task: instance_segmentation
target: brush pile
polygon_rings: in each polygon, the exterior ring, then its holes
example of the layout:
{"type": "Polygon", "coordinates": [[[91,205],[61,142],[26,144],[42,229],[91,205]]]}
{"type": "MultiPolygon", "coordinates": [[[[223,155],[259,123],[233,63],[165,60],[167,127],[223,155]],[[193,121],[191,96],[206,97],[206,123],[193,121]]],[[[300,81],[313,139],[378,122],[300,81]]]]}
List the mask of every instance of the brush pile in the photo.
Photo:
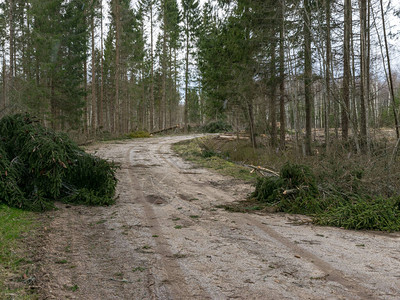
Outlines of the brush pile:
{"type": "Polygon", "coordinates": [[[114,203],[114,195],[117,181],[115,175],[116,165],[94,156],[86,153],[81,149],[63,133],[56,132],[44,127],[34,118],[28,115],[17,114],[0,119],[0,202],[10,206],[39,211],[53,208],[55,199],[70,203],[93,205],[108,205],[114,203]]]}
{"type": "Polygon", "coordinates": [[[351,189],[341,189],[337,187],[327,186],[326,182],[321,181],[317,185],[317,179],[309,167],[305,165],[291,164],[287,163],[282,168],[279,177],[264,177],[258,178],[255,188],[255,190],[250,196],[258,201],[273,206],[279,211],[290,213],[301,214],[312,216],[314,223],[322,225],[341,227],[348,229],[362,229],[388,231],[400,231],[400,195],[385,196],[383,195],[370,195],[364,192],[360,182],[362,176],[362,172],[351,172],[353,179],[348,178],[347,182],[352,182],[351,189]]]}

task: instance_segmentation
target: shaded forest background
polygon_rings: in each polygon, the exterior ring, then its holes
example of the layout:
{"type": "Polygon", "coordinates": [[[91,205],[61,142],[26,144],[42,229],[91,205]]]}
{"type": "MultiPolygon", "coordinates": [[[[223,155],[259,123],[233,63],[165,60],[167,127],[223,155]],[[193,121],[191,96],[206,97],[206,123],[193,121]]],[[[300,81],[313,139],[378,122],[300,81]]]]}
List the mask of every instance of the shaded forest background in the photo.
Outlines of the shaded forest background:
{"type": "Polygon", "coordinates": [[[327,147],[336,140],[351,141],[359,152],[366,151],[375,135],[375,129],[385,127],[393,128],[399,138],[400,79],[396,67],[391,66],[391,61],[397,61],[400,57],[388,42],[396,40],[398,33],[389,26],[388,20],[400,22],[400,13],[391,1],[375,0],[301,0],[231,0],[209,1],[200,4],[197,0],[113,0],[109,1],[89,0],[8,0],[0,3],[0,117],[17,112],[29,112],[43,119],[46,126],[73,133],[79,133],[88,138],[105,135],[115,136],[138,130],[155,131],[179,124],[186,129],[190,126],[206,124],[211,121],[223,121],[231,125],[235,131],[245,130],[249,133],[253,146],[257,147],[257,137],[265,134],[271,146],[283,149],[290,134],[305,154],[312,154],[312,141],[320,137],[327,147]]]}

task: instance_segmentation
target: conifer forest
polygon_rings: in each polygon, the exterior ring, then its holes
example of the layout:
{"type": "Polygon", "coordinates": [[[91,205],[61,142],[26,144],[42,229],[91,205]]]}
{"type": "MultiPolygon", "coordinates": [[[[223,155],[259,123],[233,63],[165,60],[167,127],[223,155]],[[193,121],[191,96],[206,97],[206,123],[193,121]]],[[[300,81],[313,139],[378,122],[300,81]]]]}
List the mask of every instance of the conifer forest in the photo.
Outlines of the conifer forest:
{"type": "Polygon", "coordinates": [[[365,299],[400,299],[400,0],[0,0],[0,299],[365,299]]]}
{"type": "Polygon", "coordinates": [[[268,135],[271,145],[285,147],[285,133],[292,133],[308,155],[312,152],[311,145],[317,131],[328,144],[335,140],[352,140],[360,151],[370,144],[375,129],[385,127],[393,129],[399,138],[399,60],[398,41],[400,12],[395,1],[379,0],[344,1],[328,0],[279,1],[251,0],[211,0],[207,1],[189,0],[113,0],[109,1],[89,0],[7,0],[0,3],[0,116],[18,112],[28,112],[44,120],[44,126],[69,132],[79,132],[92,137],[104,133],[112,135],[124,134],[136,130],[156,131],[177,125],[187,128],[221,120],[231,125],[236,131],[245,130],[250,134],[252,143],[256,146],[256,137],[263,134],[268,135]]]}

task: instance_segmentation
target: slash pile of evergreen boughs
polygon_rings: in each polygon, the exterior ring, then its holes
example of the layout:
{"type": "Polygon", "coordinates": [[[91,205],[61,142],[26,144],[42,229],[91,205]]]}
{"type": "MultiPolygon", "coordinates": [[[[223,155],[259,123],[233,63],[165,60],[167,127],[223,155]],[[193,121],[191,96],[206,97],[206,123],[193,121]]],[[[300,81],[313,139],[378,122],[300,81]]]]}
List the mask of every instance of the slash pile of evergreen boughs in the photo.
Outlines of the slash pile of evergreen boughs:
{"type": "MultiPolygon", "coordinates": [[[[327,189],[323,187],[323,183],[318,184],[315,176],[309,167],[304,165],[291,164],[287,164],[282,167],[279,177],[266,177],[258,178],[255,189],[250,197],[273,206],[279,211],[309,215],[313,217],[316,224],[343,227],[347,229],[363,229],[389,231],[396,231],[400,230],[400,196],[393,196],[389,197],[381,195],[370,195],[363,193],[361,189],[354,190],[350,193],[343,190],[332,192],[332,188],[327,194],[327,189]]],[[[357,178],[361,180],[361,174],[357,174],[357,178]]]]}
{"type": "Polygon", "coordinates": [[[71,203],[94,205],[108,205],[114,203],[114,195],[117,182],[115,175],[116,165],[92,155],[86,153],[81,149],[63,133],[56,132],[44,127],[34,118],[28,115],[17,114],[0,119],[0,203],[4,203],[10,206],[33,210],[45,210],[53,207],[55,199],[71,203]]]}
{"type": "Polygon", "coordinates": [[[207,133],[218,133],[223,132],[232,131],[232,126],[227,123],[223,121],[219,120],[220,121],[214,121],[209,123],[205,125],[201,128],[202,132],[207,133]]]}

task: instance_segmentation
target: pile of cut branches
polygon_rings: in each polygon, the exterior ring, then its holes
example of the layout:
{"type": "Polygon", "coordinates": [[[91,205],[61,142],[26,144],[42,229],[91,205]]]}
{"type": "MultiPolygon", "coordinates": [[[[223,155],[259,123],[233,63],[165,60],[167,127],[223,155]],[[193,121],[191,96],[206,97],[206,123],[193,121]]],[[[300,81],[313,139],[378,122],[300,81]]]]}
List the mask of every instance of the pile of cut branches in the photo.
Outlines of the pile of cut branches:
{"type": "Polygon", "coordinates": [[[28,115],[17,114],[0,119],[0,203],[4,203],[10,206],[33,210],[45,210],[53,207],[55,199],[67,202],[92,205],[108,205],[113,203],[116,184],[115,172],[117,168],[115,164],[86,153],[81,149],[63,133],[56,132],[44,127],[34,118],[28,115]]]}
{"type": "Polygon", "coordinates": [[[348,229],[363,229],[389,231],[396,231],[400,230],[400,196],[389,196],[378,195],[372,196],[362,193],[362,189],[357,189],[353,188],[351,192],[339,191],[332,189],[327,194],[327,188],[322,183],[318,184],[315,176],[309,167],[304,165],[292,164],[287,163],[282,168],[279,177],[262,177],[258,178],[254,191],[251,195],[252,198],[275,207],[279,211],[291,213],[305,214],[313,217],[313,221],[317,224],[341,227],[348,229]]]}

